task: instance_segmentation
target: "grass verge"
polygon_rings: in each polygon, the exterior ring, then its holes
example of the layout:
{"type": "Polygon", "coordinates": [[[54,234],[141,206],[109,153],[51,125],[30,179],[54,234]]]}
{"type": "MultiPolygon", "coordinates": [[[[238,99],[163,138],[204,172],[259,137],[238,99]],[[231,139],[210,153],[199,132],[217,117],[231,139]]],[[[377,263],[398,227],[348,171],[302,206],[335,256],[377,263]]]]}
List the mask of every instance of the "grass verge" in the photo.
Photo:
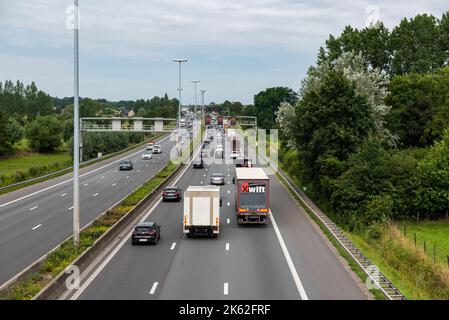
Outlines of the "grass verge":
{"type": "Polygon", "coordinates": [[[119,204],[95,220],[91,225],[80,232],[80,243],[78,247],[75,247],[71,238],[62,243],[56,250],[49,254],[37,272],[24,279],[19,281],[10,287],[7,294],[0,297],[0,299],[13,300],[28,300],[35,296],[39,291],[90,247],[107,231],[120,219],[127,214],[147,195],[151,192],[171,174],[177,169],[178,165],[169,162],[161,171],[132,193],[119,204]]]}

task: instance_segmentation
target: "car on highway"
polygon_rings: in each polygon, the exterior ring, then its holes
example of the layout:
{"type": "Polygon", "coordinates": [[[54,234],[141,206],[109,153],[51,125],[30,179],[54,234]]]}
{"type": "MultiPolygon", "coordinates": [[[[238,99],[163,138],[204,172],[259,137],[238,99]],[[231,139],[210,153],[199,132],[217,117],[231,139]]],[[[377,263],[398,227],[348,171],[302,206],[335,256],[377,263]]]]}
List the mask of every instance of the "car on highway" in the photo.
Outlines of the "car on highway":
{"type": "Polygon", "coordinates": [[[128,160],[122,160],[119,164],[119,170],[133,170],[133,165],[132,161],[128,160]]]}
{"type": "Polygon", "coordinates": [[[181,194],[182,190],[179,187],[175,186],[168,186],[170,187],[166,187],[163,192],[163,201],[180,201],[182,200],[182,196],[181,194]]]}
{"type": "Polygon", "coordinates": [[[153,151],[151,151],[155,154],[159,154],[162,153],[161,145],[154,145],[153,147],[153,151]]]}
{"type": "Polygon", "coordinates": [[[151,160],[152,158],[152,153],[150,151],[146,151],[142,153],[141,158],[143,160],[151,160]]]}
{"type": "Polygon", "coordinates": [[[195,161],[193,163],[193,168],[195,169],[199,169],[197,168],[201,169],[204,168],[204,160],[201,158],[197,158],[199,159],[195,159],[195,161]]]}
{"type": "Polygon", "coordinates": [[[156,245],[160,239],[161,235],[161,230],[160,225],[154,222],[141,222],[134,226],[134,227],[131,239],[132,245],[143,243],[151,243],[156,245]]]}
{"type": "Polygon", "coordinates": [[[147,144],[146,149],[148,151],[152,151],[153,149],[153,147],[155,143],[152,141],[151,141],[147,144]]]}
{"type": "Polygon", "coordinates": [[[223,174],[221,173],[213,173],[211,177],[211,184],[214,185],[224,185],[225,183],[225,178],[223,174]]]}

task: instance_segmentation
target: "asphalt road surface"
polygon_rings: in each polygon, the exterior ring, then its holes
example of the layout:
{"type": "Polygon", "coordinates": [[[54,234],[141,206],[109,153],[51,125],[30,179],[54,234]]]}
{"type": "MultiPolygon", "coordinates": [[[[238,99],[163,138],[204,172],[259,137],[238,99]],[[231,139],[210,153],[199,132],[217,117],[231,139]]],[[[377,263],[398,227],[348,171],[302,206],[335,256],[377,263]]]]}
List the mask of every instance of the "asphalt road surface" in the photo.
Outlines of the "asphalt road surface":
{"type": "MultiPolygon", "coordinates": [[[[0,196],[0,284],[4,283],[20,272],[69,237],[72,233],[72,227],[73,185],[71,179],[74,174],[69,174],[26,188],[0,196]]],[[[151,177],[160,169],[166,165],[169,159],[169,151],[174,144],[167,135],[159,140],[162,147],[162,154],[154,154],[152,160],[141,160],[141,154],[145,147],[140,147],[124,154],[82,169],[80,180],[80,227],[84,226],[125,197],[151,177]],[[125,157],[133,162],[135,168],[130,171],[119,171],[118,160],[125,157]]]]}
{"type": "MultiPolygon", "coordinates": [[[[71,296],[72,299],[367,299],[366,295],[347,270],[311,221],[274,176],[270,177],[270,205],[273,217],[266,226],[239,226],[236,222],[234,198],[235,186],[232,182],[232,178],[235,174],[235,165],[213,164],[203,169],[193,169],[191,165],[176,184],[184,190],[190,185],[201,185],[210,184],[210,178],[213,173],[220,172],[226,175],[225,185],[221,187],[221,196],[223,200],[220,215],[220,233],[217,239],[201,238],[186,238],[182,232],[182,203],[157,202],[149,212],[146,221],[157,221],[161,226],[161,239],[157,245],[131,246],[130,237],[126,237],[95,271],[91,276],[83,280],[81,289],[71,296]]],[[[213,153],[211,145],[205,154],[213,153]]]]}

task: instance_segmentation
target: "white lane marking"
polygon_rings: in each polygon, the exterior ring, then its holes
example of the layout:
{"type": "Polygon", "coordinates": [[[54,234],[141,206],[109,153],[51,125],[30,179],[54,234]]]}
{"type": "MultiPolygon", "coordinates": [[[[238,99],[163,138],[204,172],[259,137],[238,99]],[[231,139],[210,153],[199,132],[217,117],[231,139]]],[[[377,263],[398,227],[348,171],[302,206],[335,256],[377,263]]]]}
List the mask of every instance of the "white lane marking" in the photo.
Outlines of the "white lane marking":
{"type": "Polygon", "coordinates": [[[150,165],[146,164],[145,167],[148,167],[150,165]]]}
{"type": "Polygon", "coordinates": [[[40,206],[35,206],[31,208],[28,210],[32,211],[38,208],[40,206]]]}
{"type": "Polygon", "coordinates": [[[113,187],[117,185],[117,183],[113,183],[112,186],[113,187]]]}
{"type": "Polygon", "coordinates": [[[176,246],[176,242],[174,242],[171,247],[170,250],[174,250],[175,246],[176,246]]]}
{"type": "Polygon", "coordinates": [[[227,206],[230,206],[230,202],[227,202],[227,206]]]}
{"type": "MultiPolygon", "coordinates": [[[[66,180],[56,184],[27,195],[11,201],[4,204],[0,205],[0,208],[22,200],[30,197],[45,191],[49,190],[73,180],[73,178],[66,180]]],[[[114,164],[118,163],[124,159],[134,156],[142,152],[140,150],[127,156],[119,159],[115,161],[93,170],[80,175],[80,178],[98,171],[114,164]]],[[[165,138],[159,141],[158,143],[162,143],[162,141],[164,141],[170,138],[170,135],[165,138]]],[[[89,184],[85,184],[86,187],[89,184]]]]}
{"type": "Polygon", "coordinates": [[[89,183],[86,183],[82,186],[86,186],[85,187],[89,185],[89,183]]]}
{"type": "Polygon", "coordinates": [[[229,251],[230,247],[230,244],[228,243],[226,243],[225,250],[228,251],[229,251]]]}
{"type": "Polygon", "coordinates": [[[227,193],[230,194],[230,190],[228,190],[227,193]]]}
{"type": "Polygon", "coordinates": [[[275,232],[282,250],[293,278],[300,296],[302,300],[308,300],[308,297],[299,276],[294,265],[289,253],[282,236],[276,222],[274,217],[270,209],[269,215],[275,232]]]}
{"type": "Polygon", "coordinates": [[[207,173],[208,169],[208,168],[206,168],[205,170],[207,173]]]}
{"type": "Polygon", "coordinates": [[[68,194],[66,193],[64,193],[60,195],[60,197],[64,197],[68,194]]]}
{"type": "Polygon", "coordinates": [[[105,177],[106,176],[101,176],[100,179],[104,179],[105,177]]]}
{"type": "MultiPolygon", "coordinates": [[[[229,171],[230,171],[230,168],[226,169],[229,171]]],[[[228,165],[229,167],[229,164],[228,165]]]]}
{"type": "Polygon", "coordinates": [[[114,173],[117,173],[118,171],[119,170],[114,170],[114,173]]]}
{"type": "Polygon", "coordinates": [[[201,181],[200,184],[203,184],[203,181],[201,181]]]}
{"type": "Polygon", "coordinates": [[[98,196],[100,194],[98,193],[94,193],[93,196],[94,197],[98,196]]]}
{"type": "Polygon", "coordinates": [[[141,170],[137,170],[137,173],[141,172],[139,171],[141,170]]]}
{"type": "Polygon", "coordinates": [[[228,217],[227,221],[228,225],[230,223],[230,219],[228,217]]]}
{"type": "MultiPolygon", "coordinates": [[[[86,289],[95,279],[110,262],[118,252],[130,238],[130,235],[123,237],[123,239],[115,248],[111,253],[91,275],[84,283],[74,294],[69,300],[77,300],[86,289]]],[[[174,186],[183,176],[188,169],[193,160],[201,149],[199,149],[196,154],[192,158],[192,159],[177,178],[172,182],[174,186]]],[[[162,201],[162,197],[160,197],[156,203],[149,210],[144,216],[141,221],[142,222],[146,220],[162,201]]]]}
{"type": "Polygon", "coordinates": [[[229,284],[228,283],[224,283],[224,295],[228,295],[229,293],[229,284]]]}
{"type": "Polygon", "coordinates": [[[206,174],[204,174],[204,177],[206,177],[206,174]]]}
{"type": "Polygon", "coordinates": [[[158,285],[158,282],[154,282],[154,283],[149,293],[151,295],[153,295],[155,292],[158,285]]]}
{"type": "Polygon", "coordinates": [[[228,174],[228,177],[230,177],[230,174],[228,174]]]}
{"type": "Polygon", "coordinates": [[[228,184],[230,184],[230,181],[228,181],[228,184]]]}
{"type": "Polygon", "coordinates": [[[73,206],[72,206],[67,209],[69,210],[73,210],[73,206]]]}
{"type": "Polygon", "coordinates": [[[125,178],[127,179],[131,176],[126,176],[125,178]]]}
{"type": "Polygon", "coordinates": [[[35,230],[42,226],[42,224],[40,224],[32,228],[32,230],[35,230]]]}

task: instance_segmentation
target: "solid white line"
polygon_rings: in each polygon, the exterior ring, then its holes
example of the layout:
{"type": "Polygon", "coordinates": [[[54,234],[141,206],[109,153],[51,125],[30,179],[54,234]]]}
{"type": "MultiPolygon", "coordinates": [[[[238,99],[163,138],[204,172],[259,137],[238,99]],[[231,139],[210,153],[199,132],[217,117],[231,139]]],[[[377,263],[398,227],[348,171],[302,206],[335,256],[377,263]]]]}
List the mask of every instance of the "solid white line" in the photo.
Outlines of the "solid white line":
{"type": "Polygon", "coordinates": [[[229,293],[229,287],[228,283],[224,283],[224,295],[228,295],[229,293]]]}
{"type": "Polygon", "coordinates": [[[230,223],[230,219],[228,217],[227,221],[228,225],[230,223]]]}
{"type": "Polygon", "coordinates": [[[40,206],[35,206],[31,208],[28,210],[32,211],[38,208],[40,206]]]}
{"type": "MultiPolygon", "coordinates": [[[[123,239],[110,254],[91,275],[84,283],[74,294],[69,300],[74,300],[78,299],[81,294],[86,290],[95,279],[110,262],[127,241],[130,237],[130,235],[123,237],[123,239]]],[[[185,173],[190,167],[191,164],[201,149],[200,148],[189,163],[180,174],[173,182],[174,186],[182,178],[185,173]]],[[[162,198],[160,197],[144,216],[140,222],[144,222],[159,205],[162,201],[162,198]]]]}
{"type": "Polygon", "coordinates": [[[176,242],[174,242],[171,247],[170,250],[174,250],[175,246],[176,246],[176,242]]]}
{"type": "Polygon", "coordinates": [[[93,196],[94,197],[98,196],[100,194],[98,193],[94,193],[93,196]]]}
{"type": "Polygon", "coordinates": [[[60,195],[60,197],[64,197],[68,194],[66,193],[64,193],[60,195]]]}
{"type": "Polygon", "coordinates": [[[72,210],[73,208],[73,206],[72,206],[68,208],[68,210],[72,210]]]}
{"type": "MultiPolygon", "coordinates": [[[[49,190],[73,180],[73,178],[66,180],[56,184],[27,195],[11,201],[4,204],[0,205],[0,208],[22,200],[30,197],[45,191],[49,190]]],[[[118,163],[124,159],[134,156],[142,152],[140,150],[127,156],[119,159],[115,161],[93,170],[80,175],[80,178],[98,171],[114,164],[118,163]]],[[[167,136],[167,137],[158,142],[159,143],[166,140],[170,138],[170,136],[167,136]]],[[[88,184],[83,185],[87,187],[88,184]]]]}
{"type": "Polygon", "coordinates": [[[225,250],[228,251],[229,251],[230,247],[230,244],[228,243],[226,243],[225,250]]]}
{"type": "Polygon", "coordinates": [[[282,250],[293,278],[300,296],[302,300],[308,300],[308,297],[306,293],[302,283],[294,265],[287,248],[275,220],[273,215],[270,210],[269,215],[275,232],[282,250]]]}
{"type": "Polygon", "coordinates": [[[32,228],[32,230],[35,230],[42,226],[42,224],[40,224],[32,228]]]}
{"type": "Polygon", "coordinates": [[[151,295],[153,295],[155,292],[158,285],[158,282],[154,282],[154,283],[149,293],[151,295]]]}

